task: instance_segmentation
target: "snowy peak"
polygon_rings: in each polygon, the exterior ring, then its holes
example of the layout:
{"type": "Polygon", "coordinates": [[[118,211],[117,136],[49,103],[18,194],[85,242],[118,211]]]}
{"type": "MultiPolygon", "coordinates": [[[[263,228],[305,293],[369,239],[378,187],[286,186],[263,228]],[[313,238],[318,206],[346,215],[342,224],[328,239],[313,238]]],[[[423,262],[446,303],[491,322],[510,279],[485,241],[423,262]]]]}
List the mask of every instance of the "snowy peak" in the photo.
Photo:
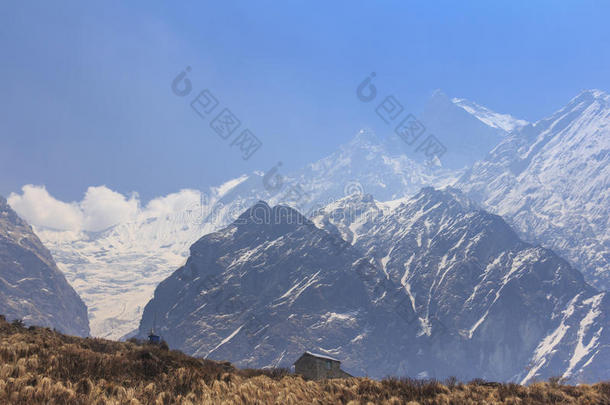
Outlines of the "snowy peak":
{"type": "Polygon", "coordinates": [[[238,232],[251,233],[276,238],[296,230],[301,227],[317,229],[308,219],[296,210],[286,205],[277,205],[273,207],[269,206],[266,202],[261,200],[248,209],[237,218],[229,228],[236,227],[238,232]]]}
{"type": "Polygon", "coordinates": [[[365,148],[380,145],[381,141],[374,131],[368,128],[364,128],[359,131],[356,134],[348,143],[342,147],[347,150],[357,148],[365,148]]]}
{"type": "Polygon", "coordinates": [[[463,98],[453,98],[451,101],[457,106],[461,108],[478,119],[482,122],[491,127],[500,129],[508,133],[516,130],[529,124],[524,120],[518,119],[508,114],[497,113],[487,108],[476,103],[463,98]]]}
{"type": "Polygon", "coordinates": [[[290,207],[282,205],[277,205],[273,207],[269,206],[265,201],[260,200],[254,205],[238,217],[234,224],[238,226],[254,224],[257,225],[270,225],[274,226],[291,225],[300,225],[310,223],[307,219],[297,211],[290,207]]]}
{"type": "Polygon", "coordinates": [[[422,208],[434,206],[441,206],[447,209],[463,212],[477,210],[478,206],[460,190],[452,187],[446,187],[443,189],[437,189],[433,187],[426,187],[409,200],[409,204],[415,204],[422,208]]]}
{"type": "MultiPolygon", "coordinates": [[[[397,336],[402,336],[406,327],[399,325],[399,317],[393,313],[381,296],[383,292],[372,288],[383,276],[363,257],[357,249],[325,231],[309,225],[296,227],[292,232],[273,235],[275,229],[250,221],[245,224],[235,223],[217,232],[205,236],[191,247],[191,255],[186,264],[160,284],[155,291],[154,298],[147,304],[140,326],[140,335],[145,335],[156,319],[156,329],[170,345],[196,355],[231,361],[243,367],[287,366],[304,351],[311,350],[342,359],[347,369],[361,373],[372,364],[371,370],[380,373],[391,353],[370,350],[374,347],[385,347],[395,336],[378,331],[375,326],[380,319],[396,327],[397,336]]],[[[272,208],[260,201],[245,214],[258,210],[286,212],[281,206],[272,208]]],[[[391,290],[399,289],[389,283],[391,290]]]]}
{"type": "Polygon", "coordinates": [[[578,102],[590,102],[597,101],[608,102],[610,99],[610,95],[603,90],[595,89],[587,89],[589,90],[584,90],[571,100],[569,104],[572,104],[578,102]]]}
{"type": "MultiPolygon", "coordinates": [[[[339,147],[338,150],[326,157],[308,165],[303,169],[291,176],[295,183],[301,184],[315,205],[326,204],[330,201],[340,198],[355,191],[374,195],[378,200],[391,200],[415,193],[423,186],[430,185],[441,187],[454,183],[463,171],[436,167],[419,161],[424,154],[419,152],[417,157],[406,156],[402,151],[406,144],[396,136],[387,138],[382,142],[369,130],[362,130],[349,142],[339,147]]],[[[280,198],[273,203],[284,203],[280,198]]]]}
{"type": "MultiPolygon", "coordinates": [[[[597,120],[607,120],[610,115],[610,95],[600,90],[593,89],[583,91],[569,101],[567,105],[548,117],[534,124],[536,128],[543,131],[547,129],[556,134],[569,125],[578,122],[579,119],[585,118],[590,121],[597,120]]],[[[594,124],[599,125],[596,121],[594,124]]]]}
{"type": "Polygon", "coordinates": [[[468,167],[478,160],[484,158],[488,152],[494,148],[507,132],[488,119],[484,121],[472,113],[457,105],[446,95],[440,91],[435,91],[426,103],[420,119],[429,134],[433,134],[445,147],[447,152],[440,158],[444,167],[457,168],[468,167]]]}
{"type": "Polygon", "coordinates": [[[331,203],[319,210],[313,213],[311,219],[318,228],[324,229],[338,236],[348,242],[354,244],[360,235],[364,234],[391,208],[385,204],[375,201],[372,195],[368,194],[353,194],[331,203]]]}

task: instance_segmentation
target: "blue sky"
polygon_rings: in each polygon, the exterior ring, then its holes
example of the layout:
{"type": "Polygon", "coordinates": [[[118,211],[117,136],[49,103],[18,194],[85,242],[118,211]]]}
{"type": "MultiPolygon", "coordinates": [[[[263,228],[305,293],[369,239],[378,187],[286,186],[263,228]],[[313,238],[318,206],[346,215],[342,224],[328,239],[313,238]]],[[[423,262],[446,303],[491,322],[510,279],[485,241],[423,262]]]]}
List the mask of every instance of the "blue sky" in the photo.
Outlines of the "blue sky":
{"type": "Polygon", "coordinates": [[[0,195],[19,191],[24,184],[44,185],[56,198],[78,201],[89,186],[103,185],[125,194],[135,191],[145,200],[185,188],[204,188],[254,170],[266,170],[282,160],[287,171],[328,154],[365,126],[378,130],[381,136],[387,131],[369,106],[361,103],[355,98],[355,87],[369,72],[376,72],[378,89],[395,95],[410,111],[419,112],[428,96],[438,87],[451,96],[468,98],[497,111],[534,121],[555,111],[584,88],[610,89],[610,24],[610,2],[564,1],[458,2],[345,1],[125,2],[37,2],[4,2],[0,16],[0,90],[0,195]],[[262,148],[248,161],[242,160],[238,151],[219,136],[189,107],[190,98],[173,95],[170,86],[173,78],[188,65],[194,93],[207,88],[263,142],[262,148]]]}

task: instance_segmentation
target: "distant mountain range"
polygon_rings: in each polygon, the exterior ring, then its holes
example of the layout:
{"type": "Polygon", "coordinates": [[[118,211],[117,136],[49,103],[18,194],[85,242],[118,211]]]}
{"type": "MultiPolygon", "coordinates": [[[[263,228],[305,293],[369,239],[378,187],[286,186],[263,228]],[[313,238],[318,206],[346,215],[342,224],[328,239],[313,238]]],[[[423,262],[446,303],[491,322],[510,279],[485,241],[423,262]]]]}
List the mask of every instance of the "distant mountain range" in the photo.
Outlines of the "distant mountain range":
{"type": "MultiPolygon", "coordinates": [[[[439,188],[453,185],[489,211],[503,216],[523,240],[555,250],[585,276],[596,288],[606,289],[609,283],[608,260],[608,126],[607,95],[596,90],[583,93],[552,117],[530,124],[506,114],[499,114],[468,100],[450,98],[440,92],[434,93],[419,119],[448,149],[436,163],[407,145],[396,135],[380,140],[370,131],[362,130],[349,142],[330,155],[295,172],[285,173],[279,164],[265,173],[255,172],[227,182],[206,192],[188,191],[187,200],[177,211],[160,215],[144,215],[101,232],[83,232],[61,231],[36,227],[36,232],[52,252],[68,279],[88,305],[93,335],[120,338],[136,330],[145,304],[151,298],[156,285],[184,263],[188,256],[188,247],[202,236],[222,229],[259,200],[266,200],[270,205],[287,204],[309,218],[318,210],[353,192],[372,195],[382,211],[386,211],[428,186],[439,188]]],[[[352,230],[344,228],[341,235],[346,239],[352,230]]],[[[351,227],[366,226],[352,223],[351,227]]]]}
{"type": "Polygon", "coordinates": [[[10,321],[17,319],[22,321],[27,325],[45,326],[55,328],[65,333],[82,336],[89,336],[89,327],[86,306],[57,267],[50,253],[42,244],[29,225],[10,208],[4,198],[0,196],[0,313],[10,321]]]}
{"type": "Polygon", "coordinates": [[[591,381],[610,378],[609,297],[586,284],[581,274],[552,251],[522,242],[502,218],[485,212],[456,189],[438,190],[428,187],[394,207],[375,202],[369,195],[354,194],[316,212],[311,221],[289,207],[258,203],[240,215],[234,223],[195,242],[186,264],[161,283],[145,309],[138,333],[144,337],[152,328],[173,346],[192,354],[231,361],[242,367],[288,366],[306,349],[341,358],[349,373],[379,377],[389,374],[441,378],[451,376],[525,382],[558,375],[577,381],[591,381]]]}
{"type": "Polygon", "coordinates": [[[140,215],[136,220],[122,223],[100,232],[75,232],[36,227],[37,233],[49,248],[69,280],[88,305],[92,335],[118,339],[137,329],[144,305],[152,296],[155,286],[186,260],[189,246],[202,236],[226,226],[251,205],[262,199],[274,204],[282,202],[295,206],[305,213],[309,213],[350,192],[350,188],[371,193],[383,199],[393,199],[417,192],[421,187],[429,185],[441,187],[454,183],[464,172],[419,163],[398,151],[390,152],[385,142],[369,131],[361,131],[349,142],[330,155],[294,173],[284,173],[280,165],[276,174],[271,170],[266,173],[257,172],[229,181],[222,185],[201,193],[194,191],[185,194],[186,201],[178,211],[156,216],[140,215]]]}

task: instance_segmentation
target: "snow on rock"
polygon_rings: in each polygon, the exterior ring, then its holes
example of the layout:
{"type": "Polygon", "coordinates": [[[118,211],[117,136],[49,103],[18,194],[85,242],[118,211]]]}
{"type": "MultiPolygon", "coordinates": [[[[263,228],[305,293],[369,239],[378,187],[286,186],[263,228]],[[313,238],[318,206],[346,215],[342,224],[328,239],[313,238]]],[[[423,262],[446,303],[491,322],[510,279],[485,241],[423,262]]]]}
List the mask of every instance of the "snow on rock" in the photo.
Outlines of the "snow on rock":
{"type": "Polygon", "coordinates": [[[385,276],[363,258],[359,251],[338,237],[318,228],[294,210],[284,206],[271,207],[261,201],[242,214],[237,221],[222,230],[204,236],[191,247],[191,254],[185,265],[177,270],[156,288],[153,299],[146,305],[139,329],[139,335],[144,336],[153,325],[170,346],[194,354],[207,354],[210,358],[230,361],[241,367],[289,366],[305,351],[321,352],[341,359],[346,369],[352,372],[382,374],[393,357],[390,351],[372,349],[376,347],[393,347],[393,341],[408,333],[408,328],[393,311],[388,300],[376,300],[379,292],[372,287],[385,276]],[[395,328],[396,336],[378,328],[379,322],[395,328]],[[267,222],[257,220],[257,215],[263,213],[279,220],[267,222]]]}
{"type": "Polygon", "coordinates": [[[583,92],[550,117],[524,127],[505,138],[490,154],[485,160],[475,164],[459,182],[457,186],[489,210],[506,218],[525,240],[553,249],[584,273],[588,281],[598,288],[607,290],[610,286],[610,228],[610,183],[610,96],[598,89],[583,92]]]}
{"type": "Polygon", "coordinates": [[[491,127],[501,129],[508,133],[525,126],[529,124],[527,121],[515,118],[509,114],[505,114],[497,113],[489,109],[474,102],[461,98],[453,98],[452,102],[484,123],[491,127]]]}
{"type": "Polygon", "coordinates": [[[492,380],[525,382],[560,375],[571,381],[594,381],[608,378],[608,308],[606,296],[585,283],[583,276],[552,251],[523,242],[502,218],[484,211],[458,190],[425,188],[415,195],[390,208],[365,194],[347,196],[318,210],[308,222],[293,210],[279,223],[261,223],[246,220],[249,213],[266,210],[272,213],[286,210],[259,202],[228,227],[203,237],[191,247],[191,255],[185,265],[160,284],[141,318],[140,336],[157,320],[157,329],[172,346],[193,353],[210,352],[212,358],[227,359],[243,367],[287,366],[304,351],[310,350],[329,354],[340,359],[351,374],[381,377],[388,374],[411,375],[423,374],[441,379],[452,375],[465,380],[478,377],[492,380]]]}

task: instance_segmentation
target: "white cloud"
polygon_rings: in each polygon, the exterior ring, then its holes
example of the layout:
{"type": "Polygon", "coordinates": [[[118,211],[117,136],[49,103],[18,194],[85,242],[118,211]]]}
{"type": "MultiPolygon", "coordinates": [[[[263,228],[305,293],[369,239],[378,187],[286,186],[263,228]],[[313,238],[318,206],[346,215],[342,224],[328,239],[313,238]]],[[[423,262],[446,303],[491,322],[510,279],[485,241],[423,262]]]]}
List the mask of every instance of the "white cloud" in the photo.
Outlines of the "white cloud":
{"type": "Polygon", "coordinates": [[[161,217],[178,213],[198,207],[200,204],[200,193],[198,190],[184,189],[176,193],[171,193],[166,196],[158,197],[150,201],[142,214],[146,217],[161,217]]]}
{"type": "Polygon", "coordinates": [[[76,231],[81,229],[84,220],[82,212],[77,203],[67,203],[57,200],[49,194],[44,186],[26,185],[22,187],[22,195],[11,193],[7,200],[10,206],[23,218],[32,225],[41,226],[62,230],[72,230],[76,231]]]}
{"type": "Polygon", "coordinates": [[[79,204],[84,217],[83,229],[89,231],[101,231],[119,223],[126,222],[130,220],[136,219],[139,211],[139,202],[137,194],[134,194],[128,199],[120,193],[113,191],[104,186],[97,187],[89,187],[82,202],[79,204]]]}
{"type": "Polygon", "coordinates": [[[200,206],[200,192],[196,190],[186,189],[153,199],[143,208],[136,192],[128,197],[104,186],[88,187],[82,202],[63,202],[50,195],[44,186],[24,185],[21,194],[11,193],[7,200],[10,206],[23,218],[29,223],[35,226],[65,231],[100,231],[117,224],[144,218],[169,216],[183,213],[196,208],[200,206]]]}

